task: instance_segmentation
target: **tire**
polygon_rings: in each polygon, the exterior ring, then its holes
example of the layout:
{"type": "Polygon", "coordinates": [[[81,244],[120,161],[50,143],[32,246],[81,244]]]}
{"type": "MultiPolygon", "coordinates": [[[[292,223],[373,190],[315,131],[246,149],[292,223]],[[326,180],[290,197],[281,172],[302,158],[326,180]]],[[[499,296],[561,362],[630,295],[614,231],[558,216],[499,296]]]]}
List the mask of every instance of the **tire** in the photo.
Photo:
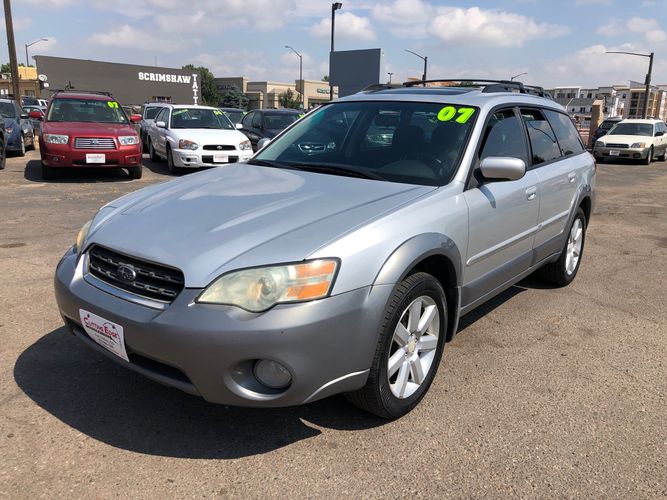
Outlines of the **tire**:
{"type": "Polygon", "coordinates": [[[397,285],[385,310],[375,354],[366,385],[361,389],[345,394],[346,398],[355,406],[386,419],[396,419],[410,412],[426,394],[436,374],[444,348],[447,328],[446,299],[444,291],[438,280],[429,274],[420,272],[409,276],[397,285]],[[434,314],[425,332],[421,335],[415,328],[429,314],[434,314]],[[410,321],[412,309],[419,306],[419,313],[414,321],[410,321]],[[389,366],[389,361],[393,360],[393,371],[389,366]],[[421,383],[416,383],[418,377],[422,379],[421,383]]]}
{"type": "Polygon", "coordinates": [[[56,169],[47,167],[43,162],[41,165],[41,170],[42,178],[45,180],[53,180],[57,178],[59,171],[58,173],[56,169]]]}
{"type": "Polygon", "coordinates": [[[5,169],[6,163],[7,152],[6,148],[6,144],[2,141],[0,139],[0,152],[2,153],[0,157],[0,170],[1,170],[5,169]]]}
{"type": "Polygon", "coordinates": [[[139,167],[131,167],[127,168],[130,179],[141,179],[142,177],[142,173],[143,171],[141,166],[137,166],[139,167]]]}
{"type": "Polygon", "coordinates": [[[161,161],[160,157],[155,150],[153,146],[152,140],[149,139],[148,144],[149,150],[149,154],[151,162],[157,163],[161,161]]]}
{"type": "Polygon", "coordinates": [[[172,152],[169,146],[167,148],[167,165],[169,173],[173,175],[177,175],[180,173],[180,169],[174,165],[172,152]]]}
{"type": "Polygon", "coordinates": [[[25,139],[24,135],[21,135],[20,149],[19,150],[16,156],[23,157],[27,154],[26,153],[25,139]]]}
{"type": "Polygon", "coordinates": [[[34,131],[31,140],[31,144],[29,148],[25,148],[28,150],[33,151],[36,149],[35,143],[35,140],[34,131]]]}
{"type": "Polygon", "coordinates": [[[537,272],[537,276],[543,281],[555,286],[562,287],[569,285],[575,278],[579,269],[583,255],[585,241],[586,223],[585,215],[582,209],[578,208],[574,218],[568,229],[568,237],[563,248],[559,259],[555,262],[546,265],[537,272]],[[578,222],[581,232],[579,245],[573,242],[573,231],[578,222]],[[578,254],[574,263],[574,267],[572,267],[572,261],[568,259],[568,254],[573,250],[577,250],[578,245],[578,254]],[[571,248],[571,244],[576,245],[571,248]]]}
{"type": "Polygon", "coordinates": [[[642,164],[645,165],[650,165],[653,159],[653,155],[654,151],[652,145],[646,158],[642,160],[642,164]]]}
{"type": "Polygon", "coordinates": [[[662,155],[656,157],[657,160],[660,161],[665,161],[667,158],[667,148],[664,149],[662,155]]]}

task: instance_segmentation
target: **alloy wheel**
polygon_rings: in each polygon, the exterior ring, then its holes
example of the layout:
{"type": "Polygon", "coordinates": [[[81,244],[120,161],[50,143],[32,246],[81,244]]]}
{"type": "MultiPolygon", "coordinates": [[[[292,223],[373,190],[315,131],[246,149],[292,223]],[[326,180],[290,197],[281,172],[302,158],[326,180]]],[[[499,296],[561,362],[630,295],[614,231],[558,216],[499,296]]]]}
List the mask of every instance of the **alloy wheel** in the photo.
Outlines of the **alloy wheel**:
{"type": "Polygon", "coordinates": [[[583,244],[583,225],[581,219],[577,217],[573,224],[568,239],[566,253],[565,270],[568,275],[572,275],[575,271],[579,262],[580,257],[583,244]]]}
{"type": "Polygon", "coordinates": [[[432,367],[438,344],[438,338],[440,330],[440,313],[434,300],[428,296],[420,296],[410,303],[403,312],[394,330],[387,367],[387,374],[390,388],[394,396],[400,399],[405,399],[414,394],[426,379],[432,367]]]}

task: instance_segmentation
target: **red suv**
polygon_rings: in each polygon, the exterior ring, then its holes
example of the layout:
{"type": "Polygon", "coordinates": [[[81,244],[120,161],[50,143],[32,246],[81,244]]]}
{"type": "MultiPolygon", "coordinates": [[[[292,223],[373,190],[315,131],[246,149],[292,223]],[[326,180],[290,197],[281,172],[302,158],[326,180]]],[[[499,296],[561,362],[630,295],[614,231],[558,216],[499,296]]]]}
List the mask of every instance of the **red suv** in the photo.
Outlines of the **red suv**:
{"type": "Polygon", "coordinates": [[[129,120],[121,106],[108,92],[57,91],[52,97],[41,130],[39,139],[43,179],[53,179],[60,168],[105,167],[126,168],[131,179],[139,179],[142,175],[141,161],[142,157],[141,142],[133,124],[141,120],[141,115],[131,115],[129,120]]]}

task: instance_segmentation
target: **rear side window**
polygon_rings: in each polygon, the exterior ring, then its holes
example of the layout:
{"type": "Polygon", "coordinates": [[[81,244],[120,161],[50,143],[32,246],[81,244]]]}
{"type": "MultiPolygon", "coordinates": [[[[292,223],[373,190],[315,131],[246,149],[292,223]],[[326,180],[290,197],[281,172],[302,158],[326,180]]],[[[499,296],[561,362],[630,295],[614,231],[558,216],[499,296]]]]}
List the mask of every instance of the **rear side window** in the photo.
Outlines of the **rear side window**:
{"type": "Polygon", "coordinates": [[[254,128],[260,128],[261,126],[261,115],[258,113],[254,113],[252,117],[251,126],[254,128]]]}
{"type": "Polygon", "coordinates": [[[551,125],[562,151],[564,156],[572,155],[582,153],[584,150],[579,134],[568,117],[562,113],[546,110],[545,113],[551,125]]]}
{"type": "Polygon", "coordinates": [[[529,110],[523,109],[521,112],[524,122],[527,128],[532,151],[532,161],[533,165],[537,165],[557,159],[561,156],[560,148],[555,135],[549,123],[542,112],[538,110],[529,110]]]}
{"type": "Polygon", "coordinates": [[[529,164],[524,137],[524,132],[520,120],[516,115],[513,110],[504,110],[495,113],[488,121],[485,132],[480,155],[480,160],[490,156],[511,157],[522,159],[527,165],[529,164]]]}

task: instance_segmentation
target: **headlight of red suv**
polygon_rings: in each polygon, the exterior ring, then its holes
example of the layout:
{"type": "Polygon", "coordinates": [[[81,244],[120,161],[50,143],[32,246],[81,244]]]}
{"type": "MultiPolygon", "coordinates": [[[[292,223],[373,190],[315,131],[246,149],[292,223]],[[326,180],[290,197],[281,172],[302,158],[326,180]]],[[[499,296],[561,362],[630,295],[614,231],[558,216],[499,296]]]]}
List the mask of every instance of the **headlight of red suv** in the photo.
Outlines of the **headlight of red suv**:
{"type": "Polygon", "coordinates": [[[54,144],[68,144],[69,138],[70,137],[66,135],[52,134],[44,134],[43,137],[45,143],[54,144]]]}
{"type": "Polygon", "coordinates": [[[139,137],[137,136],[119,136],[118,139],[119,143],[124,146],[133,145],[139,144],[139,137]]]}

